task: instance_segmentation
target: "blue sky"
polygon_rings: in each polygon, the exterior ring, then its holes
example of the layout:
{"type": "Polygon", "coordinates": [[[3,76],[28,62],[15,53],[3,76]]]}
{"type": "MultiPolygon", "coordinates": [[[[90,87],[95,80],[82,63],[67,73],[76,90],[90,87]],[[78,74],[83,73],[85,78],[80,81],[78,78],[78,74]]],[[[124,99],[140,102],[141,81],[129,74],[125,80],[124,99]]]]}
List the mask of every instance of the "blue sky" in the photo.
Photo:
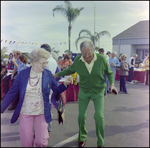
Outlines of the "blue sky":
{"type": "MultiPolygon", "coordinates": [[[[22,52],[29,52],[33,49],[40,47],[40,43],[48,43],[51,47],[55,47],[56,50],[60,50],[59,55],[63,55],[64,51],[68,49],[68,24],[67,20],[61,13],[56,13],[54,18],[52,10],[57,5],[64,4],[64,1],[1,1],[1,40],[4,39],[1,43],[1,48],[5,47],[9,48],[8,53],[15,49],[19,50],[22,52]],[[13,42],[9,44],[10,40],[13,42]],[[29,42],[33,43],[35,44],[29,44],[29,42]],[[15,41],[17,41],[13,44],[11,44],[15,41]],[[16,44],[20,41],[21,43],[16,44]],[[8,41],[5,43],[6,39],[8,41]]],[[[100,32],[106,30],[110,32],[111,38],[106,37],[108,36],[103,36],[100,41],[100,45],[107,51],[112,51],[112,38],[140,21],[149,20],[149,1],[95,1],[95,31],[100,32]]],[[[78,47],[78,51],[75,46],[75,41],[78,36],[79,32],[83,29],[87,29],[94,33],[94,4],[89,1],[71,1],[73,8],[77,8],[84,7],[84,8],[73,24],[71,32],[71,51],[76,52],[81,52],[78,47]]],[[[78,46],[79,47],[80,41],[78,46]]]]}

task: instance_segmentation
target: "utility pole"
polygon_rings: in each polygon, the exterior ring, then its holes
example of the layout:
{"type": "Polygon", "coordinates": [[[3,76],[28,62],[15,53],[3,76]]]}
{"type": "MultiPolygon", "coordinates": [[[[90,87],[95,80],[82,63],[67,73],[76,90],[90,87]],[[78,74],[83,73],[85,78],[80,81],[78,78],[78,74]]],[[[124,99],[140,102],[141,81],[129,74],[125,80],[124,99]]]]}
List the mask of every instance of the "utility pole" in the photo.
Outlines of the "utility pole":
{"type": "Polygon", "coordinates": [[[91,1],[91,3],[94,3],[94,48],[95,46],[95,2],[91,1]]]}

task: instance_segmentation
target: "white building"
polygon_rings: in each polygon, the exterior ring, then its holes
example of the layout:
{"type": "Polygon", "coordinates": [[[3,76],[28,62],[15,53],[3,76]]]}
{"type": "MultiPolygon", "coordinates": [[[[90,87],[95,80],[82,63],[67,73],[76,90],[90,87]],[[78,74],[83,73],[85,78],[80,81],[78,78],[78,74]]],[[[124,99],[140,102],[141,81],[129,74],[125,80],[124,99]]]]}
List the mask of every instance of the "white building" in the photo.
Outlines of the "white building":
{"type": "Polygon", "coordinates": [[[139,54],[138,55],[137,61],[144,58],[145,54],[145,53],[149,53],[149,20],[145,20],[147,21],[141,21],[134,25],[117,35],[118,36],[113,37],[113,51],[117,51],[116,52],[119,57],[119,54],[126,54],[127,58],[127,62],[128,62],[130,57],[131,57],[135,54],[139,54]]]}

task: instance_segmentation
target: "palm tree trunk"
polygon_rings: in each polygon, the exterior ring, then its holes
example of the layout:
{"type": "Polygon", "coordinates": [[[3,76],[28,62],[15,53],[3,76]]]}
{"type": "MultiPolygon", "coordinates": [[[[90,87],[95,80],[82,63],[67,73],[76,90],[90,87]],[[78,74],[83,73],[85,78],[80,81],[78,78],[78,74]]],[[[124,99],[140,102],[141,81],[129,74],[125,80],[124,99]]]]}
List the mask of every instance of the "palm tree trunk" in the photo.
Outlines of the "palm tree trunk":
{"type": "Polygon", "coordinates": [[[98,46],[100,49],[100,37],[99,40],[99,46],[98,46]]]}
{"type": "Polygon", "coordinates": [[[70,44],[71,32],[71,23],[69,21],[68,32],[68,36],[69,48],[69,54],[70,52],[70,44]]]}

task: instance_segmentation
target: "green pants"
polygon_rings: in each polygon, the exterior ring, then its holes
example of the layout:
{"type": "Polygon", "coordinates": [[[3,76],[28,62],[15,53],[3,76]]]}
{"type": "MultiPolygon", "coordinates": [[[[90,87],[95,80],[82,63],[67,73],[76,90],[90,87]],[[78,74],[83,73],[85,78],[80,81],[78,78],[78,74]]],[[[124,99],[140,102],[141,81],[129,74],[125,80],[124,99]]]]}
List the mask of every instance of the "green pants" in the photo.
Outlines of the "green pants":
{"type": "Polygon", "coordinates": [[[86,124],[87,113],[87,109],[90,99],[93,101],[95,110],[94,118],[95,120],[96,130],[98,146],[100,146],[104,145],[104,125],[105,127],[104,118],[104,92],[105,88],[98,94],[97,94],[91,90],[90,92],[86,93],[83,92],[81,88],[79,91],[78,97],[79,111],[78,120],[79,130],[78,141],[81,142],[85,141],[87,137],[86,124]]]}

